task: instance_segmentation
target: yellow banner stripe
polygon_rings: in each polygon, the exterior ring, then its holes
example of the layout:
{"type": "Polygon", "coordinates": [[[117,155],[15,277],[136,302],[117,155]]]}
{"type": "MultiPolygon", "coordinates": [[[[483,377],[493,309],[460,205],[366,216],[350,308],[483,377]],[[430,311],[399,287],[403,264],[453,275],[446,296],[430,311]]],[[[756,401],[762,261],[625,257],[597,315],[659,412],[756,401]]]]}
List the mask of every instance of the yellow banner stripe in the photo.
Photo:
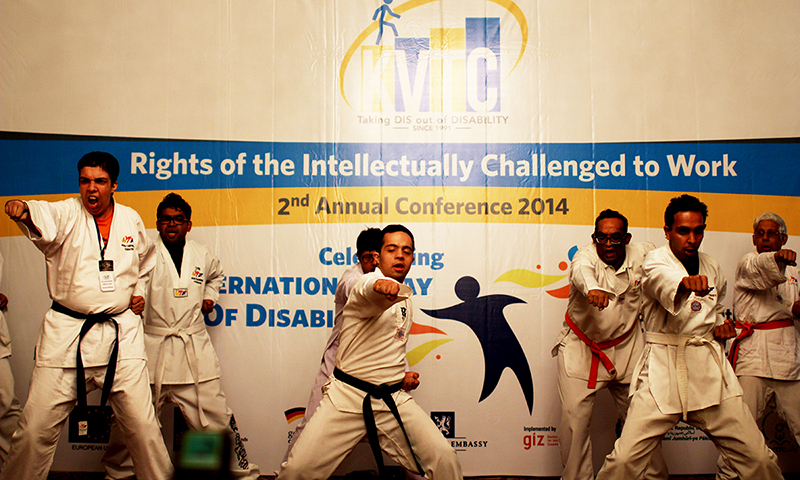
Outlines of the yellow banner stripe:
{"type": "MultiPolygon", "coordinates": [[[[193,206],[193,226],[316,224],[360,223],[369,224],[436,222],[576,225],[592,225],[597,213],[606,208],[618,210],[628,217],[631,227],[663,228],[663,213],[668,201],[679,193],[613,190],[461,187],[330,187],[326,188],[265,188],[218,190],[190,190],[178,192],[193,206]]],[[[800,225],[800,198],[769,196],[702,193],[697,196],[709,206],[708,230],[751,233],[753,218],[765,211],[774,211],[786,220],[790,234],[800,225]]],[[[135,209],[141,214],[147,228],[155,228],[156,207],[167,191],[116,192],[117,201],[135,209]]],[[[20,235],[19,229],[4,215],[0,223],[0,237],[20,235]]],[[[58,201],[75,195],[44,195],[34,199],[58,201]]],[[[34,197],[19,197],[26,201],[34,197]]],[[[12,197],[3,197],[3,203],[12,197]]]]}

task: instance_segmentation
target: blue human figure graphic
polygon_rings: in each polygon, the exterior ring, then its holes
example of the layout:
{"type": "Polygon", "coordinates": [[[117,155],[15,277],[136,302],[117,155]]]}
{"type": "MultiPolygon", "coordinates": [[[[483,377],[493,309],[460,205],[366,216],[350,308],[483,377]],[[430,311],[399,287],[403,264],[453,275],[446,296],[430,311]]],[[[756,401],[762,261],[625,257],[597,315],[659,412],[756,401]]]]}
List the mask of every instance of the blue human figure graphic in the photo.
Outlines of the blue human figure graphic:
{"type": "Polygon", "coordinates": [[[390,26],[394,33],[395,37],[399,35],[396,27],[393,23],[385,22],[386,14],[399,19],[401,15],[394,13],[388,5],[392,3],[393,0],[383,0],[384,3],[376,10],[373,16],[373,21],[377,19],[380,14],[379,29],[379,33],[376,41],[376,45],[380,44],[384,29],[384,25],[390,26]]]}
{"type": "Polygon", "coordinates": [[[512,296],[499,294],[478,297],[480,290],[479,282],[474,277],[464,276],[457,281],[455,287],[456,296],[464,303],[445,308],[433,310],[421,309],[424,313],[434,318],[455,320],[465,324],[473,331],[481,344],[484,356],[485,368],[483,387],[479,401],[483,401],[494,391],[505,368],[510,368],[516,376],[522,389],[530,412],[532,413],[533,401],[533,381],[528,361],[520,344],[503,313],[504,308],[508,305],[527,302],[512,296]]]}

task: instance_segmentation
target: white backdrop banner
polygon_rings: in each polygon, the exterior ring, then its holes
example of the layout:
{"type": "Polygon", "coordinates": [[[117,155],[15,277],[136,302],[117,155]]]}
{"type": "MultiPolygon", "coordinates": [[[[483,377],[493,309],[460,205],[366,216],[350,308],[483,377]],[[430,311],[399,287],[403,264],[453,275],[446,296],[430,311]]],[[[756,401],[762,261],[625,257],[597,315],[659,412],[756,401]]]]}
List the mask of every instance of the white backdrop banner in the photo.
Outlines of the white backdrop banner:
{"type": "MultiPolygon", "coordinates": [[[[0,71],[0,198],[60,200],[77,194],[76,161],[89,150],[111,151],[122,163],[116,200],[138,210],[155,239],[155,207],[166,192],[177,191],[194,207],[191,238],[210,247],[222,260],[227,277],[218,306],[206,320],[222,364],[223,385],[252,459],[265,472],[276,470],[306,402],[333,319],[333,296],[339,275],[355,261],[355,238],[363,228],[403,222],[416,235],[416,261],[406,282],[415,292],[408,360],[423,382],[413,395],[456,447],[466,475],[558,476],[561,471],[557,428],[560,410],[552,348],[566,311],[568,263],[579,247],[589,243],[596,214],[609,207],[628,216],[634,240],[663,244],[663,211],[670,198],[684,192],[697,194],[711,208],[703,250],[718,258],[730,283],[737,260],[751,248],[752,218],[767,209],[784,216],[791,235],[800,225],[800,116],[800,6],[795,2],[622,2],[502,0],[317,1],[120,2],[56,1],[43,8],[34,1],[0,4],[2,63],[0,71]]],[[[6,217],[0,220],[0,250],[6,261],[0,288],[10,299],[7,315],[15,349],[12,360],[19,398],[26,399],[35,339],[48,303],[42,256],[6,217]]],[[[664,450],[672,473],[714,472],[716,452],[704,434],[681,423],[665,437],[664,450]]],[[[96,470],[104,445],[69,443],[62,435],[53,470],[96,470]]],[[[616,412],[609,398],[602,395],[594,415],[595,463],[599,465],[615,439],[616,412]]],[[[767,439],[787,469],[796,469],[796,445],[772,412],[763,422],[767,439]]],[[[367,450],[348,460],[339,471],[372,466],[367,450]]]]}

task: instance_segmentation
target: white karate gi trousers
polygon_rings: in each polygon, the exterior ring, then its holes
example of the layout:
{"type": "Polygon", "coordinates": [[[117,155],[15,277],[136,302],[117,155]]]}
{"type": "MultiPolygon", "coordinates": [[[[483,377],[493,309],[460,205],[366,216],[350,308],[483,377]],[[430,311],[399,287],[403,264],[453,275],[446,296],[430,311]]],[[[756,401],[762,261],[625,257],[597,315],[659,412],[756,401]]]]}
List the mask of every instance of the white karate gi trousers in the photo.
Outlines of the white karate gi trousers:
{"type": "MultiPolygon", "coordinates": [[[[0,480],[46,480],[59,437],[69,415],[76,403],[76,368],[63,368],[34,367],[28,397],[19,420],[19,426],[12,439],[11,450],[5,466],[0,476],[0,480]]],[[[122,431],[134,462],[136,474],[139,478],[151,480],[170,480],[173,473],[173,467],[156,421],[153,408],[145,359],[127,359],[118,362],[109,401],[122,431]]],[[[106,366],[85,368],[87,392],[102,387],[106,372],[106,366]]]]}
{"type": "MultiPolygon", "coordinates": [[[[224,431],[233,437],[239,432],[233,432],[231,425],[232,412],[227,405],[226,398],[218,378],[198,383],[197,390],[194,384],[162,385],[160,397],[155,404],[156,416],[160,415],[161,410],[164,405],[171,402],[179,407],[188,427],[193,430],[224,431]],[[198,406],[198,389],[200,396],[200,402],[209,424],[204,428],[200,422],[198,406]]],[[[120,429],[115,423],[112,427],[109,446],[102,460],[106,473],[106,479],[125,479],[134,475],[130,453],[123,443],[120,429]]],[[[246,452],[242,443],[237,446],[235,438],[232,438],[233,455],[231,457],[233,477],[239,479],[257,479],[260,473],[258,465],[247,462],[246,452]],[[248,464],[246,468],[241,468],[241,460],[248,464]]]]}
{"type": "MultiPolygon", "coordinates": [[[[630,400],[629,393],[630,384],[617,381],[598,381],[594,389],[589,389],[587,380],[569,377],[564,362],[564,356],[561,352],[557,355],[558,371],[558,385],[562,408],[561,419],[558,430],[560,451],[563,466],[562,480],[594,480],[592,446],[590,436],[590,428],[596,393],[607,388],[614,401],[621,419],[625,421],[630,400]]],[[[659,444],[652,456],[644,478],[668,480],[669,474],[659,444]]]]}
{"type": "Polygon", "coordinates": [[[320,403],[323,395],[322,391],[334,369],[336,355],[339,344],[337,339],[325,351],[311,391],[304,416],[299,422],[293,433],[292,437],[289,441],[287,449],[284,455],[283,462],[287,460],[290,453],[294,445],[307,424],[310,420],[320,403]]]}
{"type": "MultiPolygon", "coordinates": [[[[737,396],[722,401],[719,405],[688,412],[687,423],[703,431],[714,443],[723,458],[738,471],[743,479],[776,480],[783,479],[775,454],[766,446],[764,439],[741,397],[737,396]]],[[[631,399],[627,421],[612,453],[607,456],[603,467],[597,476],[597,480],[626,480],[642,478],[652,452],[659,444],[666,433],[681,420],[681,414],[662,414],[648,388],[639,388],[631,399]]]]}
{"type": "MultiPolygon", "coordinates": [[[[278,480],[327,480],[343,460],[366,434],[363,414],[337,411],[328,395],[324,395],[319,407],[294,446],[287,461],[282,464],[278,480]]],[[[463,478],[457,454],[430,418],[412,399],[397,406],[414,452],[425,470],[425,479],[430,480],[458,480],[463,478]]],[[[407,442],[397,421],[390,411],[375,411],[375,417],[381,448],[393,460],[407,470],[416,471],[416,466],[407,442]]]]}
{"type": "MultiPolygon", "coordinates": [[[[743,390],[743,399],[758,426],[764,416],[767,404],[771,396],[775,396],[777,413],[786,423],[796,442],[800,445],[800,402],[800,381],[790,381],[751,376],[740,376],[738,378],[743,390]]],[[[720,458],[717,463],[719,470],[717,480],[734,479],[739,478],[736,472],[720,458]]]]}
{"type": "Polygon", "coordinates": [[[18,419],[22,409],[20,404],[15,395],[13,374],[10,364],[10,357],[0,358],[0,465],[4,462],[8,455],[10,447],[12,436],[17,427],[18,419]]]}

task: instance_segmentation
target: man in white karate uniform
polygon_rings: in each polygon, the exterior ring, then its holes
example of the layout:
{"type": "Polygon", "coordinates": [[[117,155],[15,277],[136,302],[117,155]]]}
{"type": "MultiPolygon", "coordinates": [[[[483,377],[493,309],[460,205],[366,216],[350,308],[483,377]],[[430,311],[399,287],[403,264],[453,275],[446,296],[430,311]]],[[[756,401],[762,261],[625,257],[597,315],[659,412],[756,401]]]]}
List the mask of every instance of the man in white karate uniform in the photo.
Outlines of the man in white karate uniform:
{"type": "MultiPolygon", "coordinates": [[[[579,250],[573,258],[569,274],[570,282],[570,294],[565,326],[553,351],[558,361],[558,385],[562,408],[561,420],[558,430],[563,469],[562,480],[588,480],[594,478],[590,429],[593,409],[597,392],[607,388],[617,407],[619,415],[624,420],[628,409],[630,384],[634,367],[644,347],[644,337],[640,320],[642,265],[645,255],[656,247],[648,242],[631,242],[627,219],[617,211],[606,209],[597,216],[591,244],[579,250]]],[[[668,471],[659,447],[653,457],[646,478],[668,479],[668,471]]]]}
{"type": "Polygon", "coordinates": [[[87,391],[104,386],[107,367],[118,330],[119,355],[109,400],[132,456],[137,477],[150,480],[170,479],[173,469],[153,411],[146,362],[143,327],[139,315],[144,309],[145,284],[155,263],[154,245],[147,237],[142,220],[135,211],[113,201],[120,165],[113,155],[103,152],[90,152],[78,162],[80,197],[57,202],[9,200],[4,210],[46,257],[48,292],[54,304],[45,314],[35,351],[36,355],[28,396],[12,441],[11,450],[0,479],[20,480],[46,479],[61,431],[76,402],[76,384],[85,381],[87,391]],[[80,345],[85,369],[85,379],[77,379],[76,361],[80,330],[85,326],[90,327],[80,345]]]}
{"type": "MultiPolygon", "coordinates": [[[[149,372],[157,416],[165,403],[172,402],[178,405],[190,429],[224,432],[232,437],[233,451],[231,458],[233,464],[232,473],[235,478],[259,478],[259,468],[249,462],[231,410],[227,405],[225,395],[221,387],[219,361],[206,328],[204,316],[212,311],[218,299],[224,276],[219,259],[206,247],[185,237],[191,229],[191,206],[179,195],[170,192],[157,207],[157,227],[159,234],[156,244],[156,263],[147,287],[144,330],[149,372]]],[[[125,479],[133,475],[127,450],[122,445],[117,429],[113,429],[112,439],[103,461],[109,479],[125,479]]]]}
{"type": "Polygon", "coordinates": [[[356,255],[359,261],[346,270],[338,280],[335,295],[334,323],[331,334],[326,344],[321,361],[319,370],[315,378],[315,382],[312,388],[304,416],[300,421],[293,434],[283,460],[286,461],[292,448],[316,409],[319,405],[323,394],[323,387],[333,372],[336,355],[339,345],[339,334],[341,330],[341,323],[342,313],[352,287],[359,278],[365,274],[374,271],[377,266],[377,257],[382,241],[382,231],[377,228],[367,228],[358,235],[356,242],[356,255]]]}
{"type": "MultiPolygon", "coordinates": [[[[796,251],[783,248],[788,239],[786,224],[780,216],[767,212],[758,216],[753,223],[754,233],[752,239],[755,249],[744,256],[738,264],[734,289],[734,310],[738,335],[731,345],[729,356],[743,391],[743,398],[753,417],[760,423],[770,397],[774,395],[779,416],[786,422],[796,442],[800,443],[800,344],[796,321],[800,315],[800,271],[796,266],[796,251]]],[[[720,459],[718,479],[738,478],[736,473],[720,459]]]]}
{"type": "Polygon", "coordinates": [[[722,303],[727,286],[719,264],[711,257],[699,251],[706,227],[707,207],[694,196],[682,195],[671,200],[666,210],[664,231],[669,244],[650,252],[644,260],[643,292],[646,347],[636,366],[632,383],[632,397],[622,434],[598,475],[597,480],[615,479],[622,480],[642,478],[652,453],[667,432],[681,420],[702,430],[715,444],[721,455],[743,478],[765,480],[783,479],[775,455],[768,447],[741,397],[742,391],[717,339],[730,338],[734,333],[732,324],[724,320],[722,303]]]}
{"type": "MultiPolygon", "coordinates": [[[[0,293],[0,470],[5,461],[9,451],[12,436],[17,427],[18,420],[21,410],[20,404],[15,395],[13,374],[10,363],[11,349],[11,339],[3,311],[7,309],[8,299],[4,294],[0,293]]],[[[0,279],[2,277],[3,258],[0,254],[0,279]]]]}
{"type": "Polygon", "coordinates": [[[342,327],[334,375],[327,384],[321,403],[292,450],[287,461],[283,463],[278,477],[282,480],[301,479],[327,479],[346,456],[366,434],[369,439],[382,475],[381,449],[405,469],[421,472],[430,480],[462,478],[461,469],[456,453],[429,417],[401,387],[404,379],[407,336],[412,322],[411,289],[403,283],[414,259],[414,241],[410,231],[401,225],[390,225],[383,229],[383,238],[377,270],[360,278],[353,288],[343,312],[342,327]]]}

